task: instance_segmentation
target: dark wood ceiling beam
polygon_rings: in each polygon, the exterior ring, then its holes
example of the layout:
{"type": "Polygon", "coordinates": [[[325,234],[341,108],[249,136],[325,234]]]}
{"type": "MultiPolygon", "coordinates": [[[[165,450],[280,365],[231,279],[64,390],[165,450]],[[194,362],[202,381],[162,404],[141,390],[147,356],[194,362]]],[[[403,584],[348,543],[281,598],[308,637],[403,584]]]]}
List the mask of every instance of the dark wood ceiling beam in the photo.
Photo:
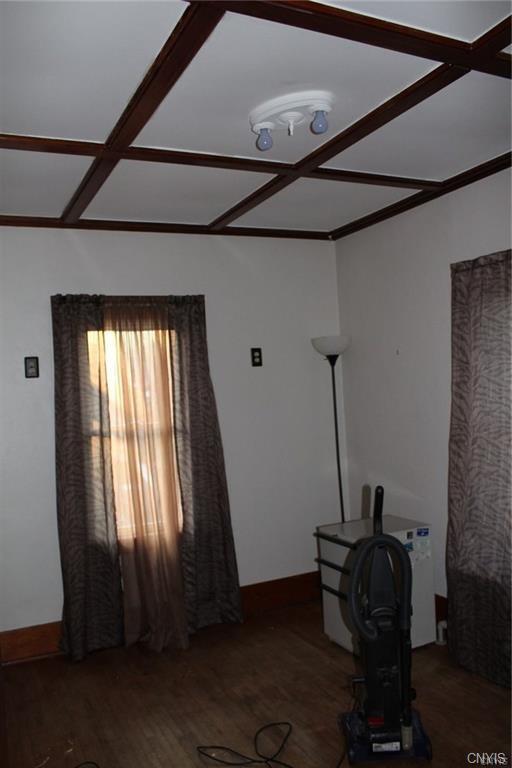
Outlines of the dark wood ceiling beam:
{"type": "MultiPolygon", "coordinates": [[[[224,14],[223,9],[215,3],[205,5],[189,6],[184,13],[117,122],[106,141],[106,148],[111,149],[125,149],[139,133],[193,59],[215,28],[224,14]]],[[[95,160],[62,214],[63,220],[67,222],[77,221],[120,160],[106,155],[95,160]]]]}
{"type": "Polygon", "coordinates": [[[262,160],[255,158],[242,158],[238,157],[205,153],[131,146],[119,153],[120,157],[125,159],[149,162],[154,162],[217,168],[233,170],[285,175],[295,175],[293,165],[281,162],[262,160]]]}
{"type": "Polygon", "coordinates": [[[329,231],[304,230],[282,229],[251,227],[235,227],[227,227],[223,230],[216,231],[212,234],[221,234],[229,236],[233,235],[238,236],[265,237],[284,238],[320,240],[331,240],[329,231]]]}
{"type": "Polygon", "coordinates": [[[473,69],[475,69],[492,74],[501,74],[506,77],[511,77],[512,66],[511,65],[512,59],[510,55],[502,53],[503,49],[510,45],[512,38],[512,17],[509,16],[475,41],[471,46],[473,61],[473,69]],[[494,71],[495,66],[502,68],[502,72],[494,71]]]}
{"type": "Polygon", "coordinates": [[[0,227],[47,228],[104,231],[139,232],[149,233],[212,235],[283,238],[323,240],[330,240],[330,234],[325,231],[238,227],[227,228],[213,232],[205,225],[153,222],[82,219],[71,222],[64,222],[62,218],[12,215],[0,214],[0,227]]]}
{"type": "Polygon", "coordinates": [[[294,166],[296,175],[281,176],[266,184],[238,203],[211,223],[212,230],[222,228],[283,189],[301,176],[307,175],[341,152],[427,98],[466,74],[468,70],[448,65],[442,65],[391,98],[308,155],[294,166]]]}
{"type": "Polygon", "coordinates": [[[512,42],[512,17],[510,15],[496,25],[470,44],[471,54],[470,69],[503,77],[508,79],[512,78],[512,59],[509,55],[501,52],[512,42]]]}
{"type": "Polygon", "coordinates": [[[442,189],[436,193],[436,197],[456,190],[511,167],[512,163],[512,152],[507,152],[460,173],[444,181],[442,189]]]}
{"type": "Polygon", "coordinates": [[[62,214],[62,220],[69,223],[78,220],[83,212],[90,203],[118,163],[118,159],[107,159],[100,157],[96,157],[83,178],[79,186],[66,206],[62,214]]]}
{"type": "Polygon", "coordinates": [[[498,59],[507,62],[508,67],[512,69],[512,54],[511,54],[504,52],[500,52],[497,56],[498,59]]]}
{"type": "Polygon", "coordinates": [[[332,240],[336,240],[366,228],[386,219],[393,217],[401,213],[428,202],[436,197],[436,192],[427,190],[423,191],[380,209],[351,222],[336,229],[330,233],[332,240]]]}
{"type": "Polygon", "coordinates": [[[329,180],[343,182],[365,184],[379,186],[386,186],[400,188],[407,188],[419,190],[424,189],[437,189],[442,185],[442,181],[412,178],[372,173],[346,170],[329,168],[319,168],[308,173],[307,177],[323,180],[329,180]]]}
{"type": "Polygon", "coordinates": [[[504,153],[504,154],[483,163],[454,176],[444,182],[439,190],[425,190],[358,219],[334,230],[330,233],[331,239],[336,240],[354,233],[409,210],[494,174],[511,166],[512,158],[512,153],[504,153]]]}
{"type": "Polygon", "coordinates": [[[268,1],[262,2],[251,0],[222,0],[221,4],[226,10],[236,13],[355,41],[366,44],[435,61],[456,65],[505,77],[510,77],[510,68],[506,62],[496,55],[497,51],[502,50],[508,43],[496,48],[491,47],[487,53],[475,57],[472,43],[394,23],[335,7],[305,0],[268,1]]]}
{"type": "Polygon", "coordinates": [[[65,225],[60,217],[50,217],[23,215],[0,214],[0,226],[5,227],[60,228],[58,229],[72,225],[65,225]]]}
{"type": "Polygon", "coordinates": [[[210,225],[210,229],[213,231],[221,230],[228,226],[231,222],[237,219],[247,212],[278,192],[293,182],[298,176],[277,176],[235,205],[216,219],[210,225]]]}
{"type": "Polygon", "coordinates": [[[0,133],[0,148],[47,153],[53,153],[70,155],[97,156],[102,152],[104,145],[98,142],[80,141],[52,138],[0,133]]]}

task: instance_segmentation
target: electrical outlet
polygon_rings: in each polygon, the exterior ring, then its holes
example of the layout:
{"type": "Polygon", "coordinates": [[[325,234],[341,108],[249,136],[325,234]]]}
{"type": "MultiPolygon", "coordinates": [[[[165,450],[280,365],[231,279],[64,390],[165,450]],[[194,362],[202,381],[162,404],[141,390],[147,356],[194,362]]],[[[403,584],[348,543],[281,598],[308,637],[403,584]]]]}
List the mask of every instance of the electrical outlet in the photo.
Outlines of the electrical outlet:
{"type": "Polygon", "coordinates": [[[39,378],[39,358],[34,356],[24,358],[25,376],[27,378],[39,378]]]}
{"type": "Polygon", "coordinates": [[[251,363],[253,367],[262,367],[262,348],[251,348],[251,363]]]}

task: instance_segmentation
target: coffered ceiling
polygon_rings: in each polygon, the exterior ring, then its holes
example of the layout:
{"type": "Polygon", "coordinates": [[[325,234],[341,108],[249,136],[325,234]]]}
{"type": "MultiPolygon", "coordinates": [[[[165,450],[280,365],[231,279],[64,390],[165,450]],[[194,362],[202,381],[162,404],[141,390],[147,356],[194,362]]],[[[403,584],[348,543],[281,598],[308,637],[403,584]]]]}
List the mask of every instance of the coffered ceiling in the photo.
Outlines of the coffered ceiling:
{"type": "Polygon", "coordinates": [[[510,166],[510,52],[510,3],[468,0],[425,2],[312,2],[305,0],[254,2],[250,0],[91,2],[0,2],[0,225],[180,232],[335,239],[405,211],[510,166]],[[293,136],[275,131],[273,149],[260,153],[249,125],[249,112],[261,102],[296,90],[328,89],[335,96],[327,133],[314,136],[305,125],[297,127],[293,136]]]}

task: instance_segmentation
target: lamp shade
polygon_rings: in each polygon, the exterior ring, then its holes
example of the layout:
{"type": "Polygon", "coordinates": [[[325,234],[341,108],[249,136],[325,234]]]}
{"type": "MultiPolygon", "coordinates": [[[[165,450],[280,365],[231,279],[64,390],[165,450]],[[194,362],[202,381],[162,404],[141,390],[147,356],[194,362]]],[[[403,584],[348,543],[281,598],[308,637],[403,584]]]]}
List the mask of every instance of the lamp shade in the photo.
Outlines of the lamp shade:
{"type": "Polygon", "coordinates": [[[339,355],[343,353],[350,344],[350,336],[346,334],[341,334],[334,336],[327,336],[312,338],[311,342],[315,350],[320,354],[325,356],[332,355],[339,355]]]}

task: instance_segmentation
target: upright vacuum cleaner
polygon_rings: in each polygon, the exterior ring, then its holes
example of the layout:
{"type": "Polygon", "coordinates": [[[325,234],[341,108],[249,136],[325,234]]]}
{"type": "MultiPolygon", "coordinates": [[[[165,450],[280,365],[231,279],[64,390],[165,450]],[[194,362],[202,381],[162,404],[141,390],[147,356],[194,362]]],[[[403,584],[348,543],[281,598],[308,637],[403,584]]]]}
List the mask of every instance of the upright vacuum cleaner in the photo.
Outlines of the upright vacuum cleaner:
{"type": "Polygon", "coordinates": [[[398,540],[382,531],[383,488],[379,485],[375,491],[373,536],[358,541],[351,567],[347,600],[352,623],[359,637],[360,654],[364,675],[353,679],[354,688],[359,685],[364,691],[359,705],[352,711],[341,716],[341,725],[345,734],[348,757],[350,764],[398,758],[432,758],[431,743],[422,726],[418,712],[410,706],[415,693],[411,687],[411,643],[410,634],[412,607],[411,603],[412,571],[408,553],[398,540]]]}

